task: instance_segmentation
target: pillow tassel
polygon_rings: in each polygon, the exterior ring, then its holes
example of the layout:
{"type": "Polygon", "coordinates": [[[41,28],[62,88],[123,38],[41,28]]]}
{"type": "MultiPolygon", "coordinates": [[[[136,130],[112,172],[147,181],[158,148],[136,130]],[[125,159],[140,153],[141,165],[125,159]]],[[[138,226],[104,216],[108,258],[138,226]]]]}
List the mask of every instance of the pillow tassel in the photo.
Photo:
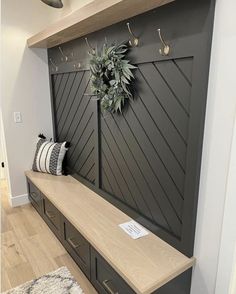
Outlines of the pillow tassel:
{"type": "Polygon", "coordinates": [[[43,134],[39,134],[38,137],[42,139],[46,139],[46,138],[43,134]]]}
{"type": "Polygon", "coordinates": [[[70,142],[66,142],[65,144],[65,148],[67,148],[71,147],[71,143],[70,142]]]}

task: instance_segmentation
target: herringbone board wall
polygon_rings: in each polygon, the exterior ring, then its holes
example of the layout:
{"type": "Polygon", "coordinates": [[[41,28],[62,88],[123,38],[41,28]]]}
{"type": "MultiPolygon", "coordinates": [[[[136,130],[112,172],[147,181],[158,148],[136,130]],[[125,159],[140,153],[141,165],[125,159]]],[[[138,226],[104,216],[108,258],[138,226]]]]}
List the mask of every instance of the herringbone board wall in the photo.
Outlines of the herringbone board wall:
{"type": "Polygon", "coordinates": [[[88,180],[93,183],[95,182],[95,173],[94,144],[95,146],[94,137],[94,113],[92,101],[88,95],[90,90],[89,85],[89,81],[90,75],[89,71],[66,73],[53,76],[53,80],[55,116],[57,137],[59,141],[67,141],[71,143],[67,156],[67,163],[69,167],[88,180]]]}
{"type": "MultiPolygon", "coordinates": [[[[68,140],[71,144],[66,160],[68,171],[76,178],[100,195],[188,256],[192,256],[193,250],[199,181],[207,90],[214,6],[214,0],[184,0],[173,2],[157,9],[130,19],[134,33],[139,34],[140,40],[139,46],[130,48],[127,57],[138,68],[134,71],[135,77],[133,88],[134,98],[125,105],[122,114],[101,114],[97,98],[91,95],[88,47],[82,37],[62,45],[63,52],[69,57],[66,62],[57,46],[48,50],[55,137],[59,141],[68,140]],[[163,56],[158,53],[162,45],[156,33],[159,26],[171,49],[169,56],[163,56]],[[58,65],[58,73],[51,61],[58,65]],[[80,62],[81,68],[77,69],[80,62]]],[[[91,45],[101,50],[105,37],[110,45],[114,40],[120,44],[130,37],[127,31],[126,20],[88,35],[91,45]]]]}
{"type": "MultiPolygon", "coordinates": [[[[162,227],[177,237],[181,236],[182,215],[184,196],[185,166],[188,135],[189,109],[191,88],[192,57],[158,62],[139,64],[135,74],[135,89],[134,98],[125,108],[123,114],[101,114],[100,125],[100,168],[101,178],[100,185],[102,189],[126,204],[154,223],[162,227]]],[[[72,143],[68,153],[67,160],[69,168],[92,183],[95,183],[95,146],[94,129],[96,128],[94,118],[94,104],[97,100],[90,96],[89,77],[89,70],[69,73],[53,75],[53,87],[57,138],[60,142],[65,140],[72,143]]]]}

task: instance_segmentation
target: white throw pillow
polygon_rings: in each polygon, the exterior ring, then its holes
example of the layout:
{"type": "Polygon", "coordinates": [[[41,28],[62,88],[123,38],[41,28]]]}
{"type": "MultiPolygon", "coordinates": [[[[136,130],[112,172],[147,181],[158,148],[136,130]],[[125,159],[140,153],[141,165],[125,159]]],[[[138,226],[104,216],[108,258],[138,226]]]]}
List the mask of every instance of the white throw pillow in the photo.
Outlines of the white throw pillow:
{"type": "Polygon", "coordinates": [[[37,143],[35,155],[33,164],[32,169],[35,171],[52,174],[55,175],[62,175],[62,163],[64,159],[67,149],[68,151],[69,144],[66,142],[60,143],[56,143],[49,141],[47,141],[45,137],[41,134],[37,143]]]}

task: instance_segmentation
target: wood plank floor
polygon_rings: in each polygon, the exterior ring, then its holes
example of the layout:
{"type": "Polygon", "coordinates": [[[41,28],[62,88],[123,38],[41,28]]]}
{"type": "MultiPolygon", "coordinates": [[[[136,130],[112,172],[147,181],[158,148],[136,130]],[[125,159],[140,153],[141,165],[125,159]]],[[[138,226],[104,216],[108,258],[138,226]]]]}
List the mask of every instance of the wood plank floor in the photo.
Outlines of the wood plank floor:
{"type": "Polygon", "coordinates": [[[62,266],[66,266],[70,271],[86,294],[93,294],[97,293],[93,287],[48,227],[30,204],[15,208],[11,208],[8,202],[8,195],[6,182],[1,180],[0,184],[1,192],[1,291],[4,291],[41,276],[62,266]]]}

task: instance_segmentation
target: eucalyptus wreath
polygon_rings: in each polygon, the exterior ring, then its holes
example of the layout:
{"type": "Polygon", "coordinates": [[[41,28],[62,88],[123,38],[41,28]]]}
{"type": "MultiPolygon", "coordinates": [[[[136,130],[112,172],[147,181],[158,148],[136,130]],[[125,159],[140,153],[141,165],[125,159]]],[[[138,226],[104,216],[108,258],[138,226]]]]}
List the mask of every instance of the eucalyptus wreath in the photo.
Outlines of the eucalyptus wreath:
{"type": "Polygon", "coordinates": [[[131,70],[136,68],[134,65],[130,64],[130,61],[124,59],[128,49],[127,45],[124,44],[107,46],[109,45],[104,44],[100,54],[97,50],[90,53],[91,58],[90,60],[90,64],[92,87],[92,93],[97,96],[100,101],[102,110],[104,110],[112,113],[120,111],[121,112],[126,99],[129,99],[133,97],[130,88],[131,80],[135,78],[131,70]]]}

